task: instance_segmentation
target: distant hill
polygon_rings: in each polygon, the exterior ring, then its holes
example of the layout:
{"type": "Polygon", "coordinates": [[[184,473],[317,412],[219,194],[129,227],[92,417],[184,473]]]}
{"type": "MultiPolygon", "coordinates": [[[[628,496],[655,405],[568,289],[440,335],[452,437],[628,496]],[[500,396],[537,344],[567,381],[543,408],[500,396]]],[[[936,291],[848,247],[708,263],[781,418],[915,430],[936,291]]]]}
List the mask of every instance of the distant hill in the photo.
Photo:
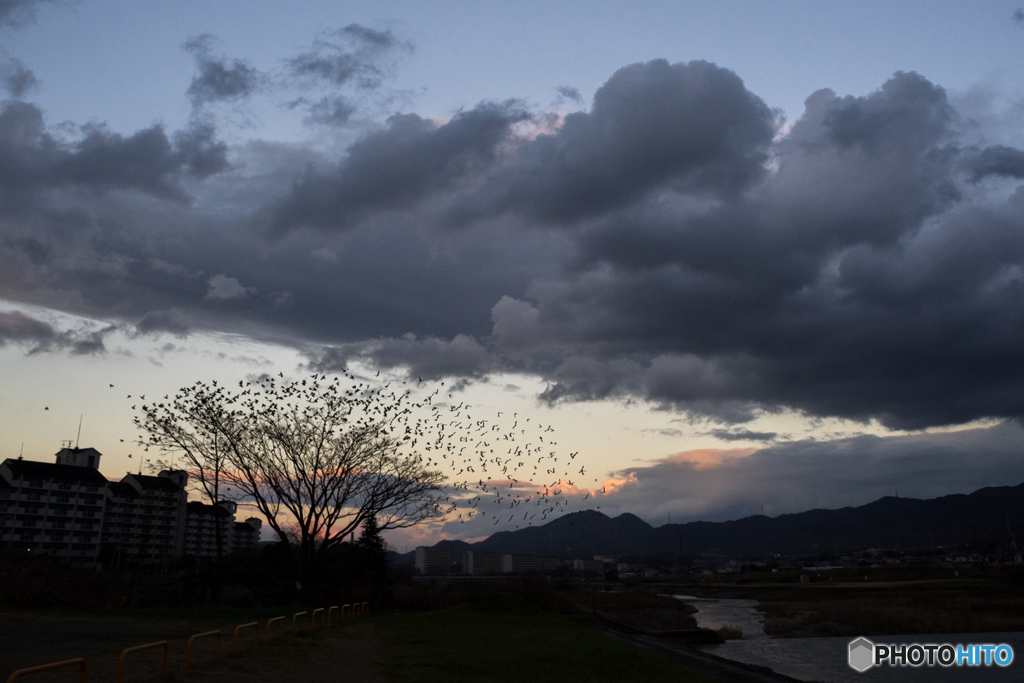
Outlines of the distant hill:
{"type": "Polygon", "coordinates": [[[1011,527],[1016,530],[1024,547],[1024,484],[1013,486],[983,488],[968,495],[958,494],[927,500],[885,497],[864,506],[814,510],[775,517],[757,515],[726,522],[694,522],[653,527],[629,512],[612,518],[593,510],[571,513],[542,526],[497,533],[473,545],[459,540],[442,541],[436,546],[448,548],[454,561],[466,550],[576,558],[596,555],[637,556],[679,551],[696,554],[714,553],[748,555],[811,553],[872,547],[881,548],[946,545],[980,540],[1008,541],[1011,527]]]}

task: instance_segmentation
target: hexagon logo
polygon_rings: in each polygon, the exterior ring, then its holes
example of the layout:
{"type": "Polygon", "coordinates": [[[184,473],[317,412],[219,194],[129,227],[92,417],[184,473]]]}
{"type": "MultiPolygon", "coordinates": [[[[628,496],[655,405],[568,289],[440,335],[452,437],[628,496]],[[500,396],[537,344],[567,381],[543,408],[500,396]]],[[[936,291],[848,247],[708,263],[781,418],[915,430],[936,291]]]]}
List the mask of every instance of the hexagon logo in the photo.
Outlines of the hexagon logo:
{"type": "Polygon", "coordinates": [[[874,644],[865,638],[861,637],[849,643],[848,658],[849,666],[859,672],[863,672],[872,667],[874,662],[874,644]]]}

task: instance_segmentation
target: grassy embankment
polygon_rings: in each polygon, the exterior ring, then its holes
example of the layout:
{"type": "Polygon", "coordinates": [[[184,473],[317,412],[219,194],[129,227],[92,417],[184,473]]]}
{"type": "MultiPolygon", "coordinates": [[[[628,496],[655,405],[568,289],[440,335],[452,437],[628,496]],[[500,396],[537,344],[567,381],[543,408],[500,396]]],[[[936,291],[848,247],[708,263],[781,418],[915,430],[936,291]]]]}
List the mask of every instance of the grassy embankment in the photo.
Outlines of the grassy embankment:
{"type": "MultiPolygon", "coordinates": [[[[343,678],[347,681],[444,681],[450,683],[488,679],[572,682],[579,681],[706,681],[710,680],[658,654],[603,635],[590,617],[543,610],[516,595],[489,596],[442,611],[408,612],[364,616],[329,629],[300,630],[297,637],[280,638],[275,628],[274,643],[267,648],[265,625],[271,611],[230,609],[138,610],[83,614],[11,612],[0,614],[0,674],[4,679],[13,669],[80,656],[87,659],[90,680],[115,680],[118,657],[124,648],[157,640],[169,640],[170,658],[166,677],[159,676],[161,651],[153,650],[130,654],[123,683],[173,682],[184,683],[253,683],[276,680],[343,678]],[[222,659],[214,659],[214,641],[197,641],[191,670],[184,669],[185,647],[189,635],[218,628],[224,633],[222,659]],[[235,625],[259,619],[262,643],[254,650],[251,637],[240,640],[240,654],[231,655],[231,635],[235,625]]],[[[31,683],[67,683],[77,676],[71,669],[33,675],[31,683]]]]}

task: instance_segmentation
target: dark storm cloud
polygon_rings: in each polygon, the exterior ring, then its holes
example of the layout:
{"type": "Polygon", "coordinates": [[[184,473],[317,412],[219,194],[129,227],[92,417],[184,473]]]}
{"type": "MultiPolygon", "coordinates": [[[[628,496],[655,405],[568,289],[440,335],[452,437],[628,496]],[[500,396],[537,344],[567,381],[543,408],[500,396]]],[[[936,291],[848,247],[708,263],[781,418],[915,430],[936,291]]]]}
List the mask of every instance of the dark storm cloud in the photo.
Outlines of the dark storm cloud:
{"type": "Polygon", "coordinates": [[[30,69],[26,68],[22,62],[16,58],[0,59],[0,82],[12,98],[20,98],[38,85],[38,81],[35,75],[30,69]]]}
{"type": "MultiPolygon", "coordinates": [[[[568,359],[583,354],[605,359],[645,354],[644,393],[649,399],[729,421],[752,419],[763,409],[794,408],[816,415],[835,415],[905,427],[962,422],[984,416],[1012,416],[1024,413],[1024,373],[1016,359],[1024,341],[1021,306],[1024,248],[1024,222],[1019,191],[1004,200],[966,192],[964,185],[983,175],[1016,176],[1019,151],[1006,148],[962,149],[956,145],[959,121],[943,90],[915,74],[897,74],[878,91],[864,97],[843,97],[822,90],[808,98],[806,112],[774,150],[775,172],[740,196],[719,202],[704,202],[681,193],[599,216],[582,227],[572,268],[559,279],[534,285],[526,301],[502,302],[493,309],[495,338],[522,355],[532,343],[539,354],[560,347],[568,359]]],[[[561,389],[570,397],[585,398],[577,376],[561,389]]],[[[547,376],[559,382],[557,368],[547,376]]]]}
{"type": "Polygon", "coordinates": [[[329,230],[349,230],[371,212],[384,212],[411,208],[434,193],[447,191],[471,174],[487,168],[494,161],[497,146],[508,139],[513,125],[529,117],[518,101],[503,103],[483,103],[468,111],[460,112],[442,126],[413,114],[397,114],[389,118],[386,129],[371,133],[350,146],[344,160],[328,172],[310,171],[296,183],[288,199],[276,209],[273,222],[278,231],[305,226],[329,230]]]}
{"type": "Polygon", "coordinates": [[[480,190],[472,194],[454,214],[463,221],[507,211],[544,222],[569,222],[607,212],[641,199],[658,190],[732,194],[760,176],[775,129],[773,112],[757,97],[748,91],[735,73],[700,60],[680,65],[657,60],[620,69],[595,93],[592,111],[569,114],[555,134],[541,135],[523,147],[514,163],[497,171],[480,190]]]}
{"type": "Polygon", "coordinates": [[[0,109],[0,196],[12,201],[25,194],[75,186],[100,190],[111,189],[134,189],[164,197],[182,199],[184,195],[177,182],[182,174],[204,177],[224,168],[225,146],[215,141],[212,128],[198,127],[175,134],[173,144],[160,125],[138,131],[127,137],[111,132],[99,124],[81,127],[82,137],[74,143],[62,142],[45,131],[41,111],[32,104],[6,101],[0,109]]]}
{"type": "Polygon", "coordinates": [[[721,521],[762,513],[772,516],[818,508],[834,508],[861,505],[898,492],[901,497],[930,498],[953,493],[968,493],[987,486],[1015,485],[1024,481],[1024,430],[1012,420],[993,427],[943,434],[891,437],[862,436],[828,441],[806,440],[763,448],[748,456],[730,454],[717,464],[706,464],[684,452],[648,466],[632,467],[612,475],[626,483],[601,500],[602,512],[613,516],[620,512],[631,512],[659,525],[670,512],[674,521],[721,521]]]}
{"type": "MultiPolygon", "coordinates": [[[[45,129],[38,108],[12,101],[0,108],[0,287],[6,298],[135,323],[143,333],[222,329],[327,349],[310,355],[313,368],[337,367],[358,360],[427,377],[482,377],[497,370],[533,373],[548,383],[541,399],[553,402],[637,397],[702,418],[738,423],[785,409],[914,428],[1024,413],[1024,190],[1024,152],[1010,146],[982,147],[940,87],[914,73],[897,73],[874,93],[848,97],[823,89],[807,98],[804,115],[782,134],[774,113],[730,71],[704,62],[674,65],[658,61],[621,68],[596,94],[591,108],[558,121],[530,114],[520,102],[484,103],[441,121],[399,113],[338,153],[257,141],[228,153],[207,124],[169,135],[159,126],[123,135],[98,126],[84,127],[75,141],[62,141],[45,129]]],[[[332,71],[308,58],[308,78],[327,82],[332,71]]],[[[769,436],[732,429],[719,433],[725,439],[769,436]]]]}
{"type": "Polygon", "coordinates": [[[208,33],[188,39],[182,47],[195,58],[198,71],[191,82],[187,92],[196,107],[219,101],[237,101],[247,98],[256,91],[264,77],[260,72],[243,60],[214,55],[212,49],[216,39],[208,33]]]}

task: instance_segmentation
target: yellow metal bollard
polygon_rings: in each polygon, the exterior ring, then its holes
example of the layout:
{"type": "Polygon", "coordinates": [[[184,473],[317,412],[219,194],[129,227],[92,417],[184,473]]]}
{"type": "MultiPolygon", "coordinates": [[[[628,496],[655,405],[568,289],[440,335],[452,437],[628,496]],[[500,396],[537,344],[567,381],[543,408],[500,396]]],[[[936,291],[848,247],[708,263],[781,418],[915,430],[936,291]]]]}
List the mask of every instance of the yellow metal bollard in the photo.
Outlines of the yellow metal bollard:
{"type": "Polygon", "coordinates": [[[13,683],[20,676],[70,666],[78,665],[80,668],[80,683],[85,683],[86,677],[86,664],[84,659],[80,658],[68,660],[17,670],[13,672],[7,680],[7,683],[13,683]]]}
{"type": "Polygon", "coordinates": [[[361,612],[365,614],[365,613],[369,612],[369,607],[370,603],[365,601],[362,605],[361,612]]]}
{"type": "Polygon", "coordinates": [[[303,624],[304,628],[305,628],[307,621],[307,611],[303,611],[294,614],[293,616],[292,633],[293,637],[296,633],[296,621],[298,616],[304,616],[303,624]]]}
{"type": "Polygon", "coordinates": [[[255,628],[255,633],[254,648],[258,648],[259,640],[259,627],[258,622],[251,622],[237,626],[234,632],[233,645],[232,654],[236,654],[238,649],[238,641],[239,631],[244,628],[253,627],[255,628]]]}
{"type": "Polygon", "coordinates": [[[328,608],[327,617],[327,625],[328,627],[332,625],[332,617],[335,610],[339,610],[339,606],[332,606],[328,608]]]}
{"type": "Polygon", "coordinates": [[[271,641],[271,624],[277,621],[282,621],[282,635],[287,637],[287,625],[285,616],[281,616],[269,619],[267,625],[267,644],[269,645],[271,641]]]}
{"type": "Polygon", "coordinates": [[[346,604],[341,607],[340,620],[343,621],[345,616],[346,609],[349,609],[350,617],[354,615],[351,604],[346,604]]]}
{"type": "Polygon", "coordinates": [[[216,659],[220,659],[221,652],[222,636],[221,632],[218,630],[198,634],[191,636],[187,644],[186,655],[186,669],[190,668],[191,654],[194,639],[212,636],[217,636],[217,642],[216,659]]]}
{"type": "Polygon", "coordinates": [[[125,649],[122,653],[119,660],[117,672],[116,683],[121,683],[122,679],[124,663],[128,654],[132,652],[163,646],[163,657],[161,674],[166,674],[168,657],[168,645],[167,641],[160,641],[152,643],[125,649]]]}
{"type": "Polygon", "coordinates": [[[311,617],[311,627],[315,628],[317,615],[319,612],[321,620],[321,626],[325,625],[325,617],[323,608],[318,608],[313,610],[311,617]]]}

